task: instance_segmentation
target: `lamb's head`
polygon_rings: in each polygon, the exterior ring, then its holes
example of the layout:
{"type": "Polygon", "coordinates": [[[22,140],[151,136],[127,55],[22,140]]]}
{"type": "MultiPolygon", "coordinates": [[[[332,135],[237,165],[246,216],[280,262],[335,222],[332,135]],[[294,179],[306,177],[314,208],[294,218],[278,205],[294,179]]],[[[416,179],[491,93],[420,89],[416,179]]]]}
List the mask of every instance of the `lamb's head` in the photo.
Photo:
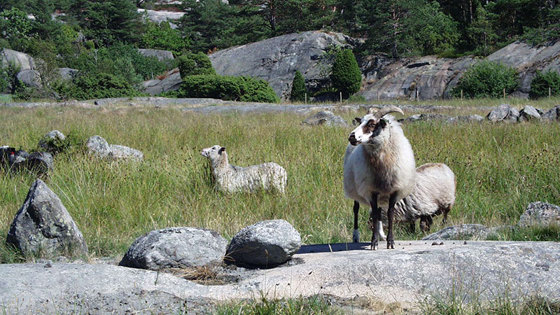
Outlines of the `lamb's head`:
{"type": "Polygon", "coordinates": [[[350,134],[348,140],[352,146],[358,145],[363,143],[369,145],[377,145],[383,143],[388,140],[390,133],[389,134],[390,125],[395,123],[391,116],[384,116],[393,112],[397,112],[403,114],[402,110],[400,108],[393,106],[388,106],[374,113],[368,113],[362,118],[354,118],[360,124],[350,134]]]}
{"type": "Polygon", "coordinates": [[[201,152],[201,155],[208,158],[213,161],[215,161],[221,159],[225,152],[226,147],[222,147],[218,145],[214,145],[214,146],[208,148],[204,148],[201,152]]]}

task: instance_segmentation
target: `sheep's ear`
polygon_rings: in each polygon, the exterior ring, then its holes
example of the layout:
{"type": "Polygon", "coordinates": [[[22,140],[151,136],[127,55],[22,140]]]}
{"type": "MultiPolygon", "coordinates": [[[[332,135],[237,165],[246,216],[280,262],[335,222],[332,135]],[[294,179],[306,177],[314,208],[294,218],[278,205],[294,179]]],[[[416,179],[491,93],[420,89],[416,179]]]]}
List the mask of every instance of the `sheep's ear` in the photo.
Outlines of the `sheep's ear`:
{"type": "Polygon", "coordinates": [[[361,122],[361,118],[355,117],[352,121],[353,125],[359,125],[361,122]]]}
{"type": "Polygon", "coordinates": [[[221,155],[223,151],[225,151],[226,148],[225,147],[221,147],[218,152],[218,154],[220,154],[221,155]]]}

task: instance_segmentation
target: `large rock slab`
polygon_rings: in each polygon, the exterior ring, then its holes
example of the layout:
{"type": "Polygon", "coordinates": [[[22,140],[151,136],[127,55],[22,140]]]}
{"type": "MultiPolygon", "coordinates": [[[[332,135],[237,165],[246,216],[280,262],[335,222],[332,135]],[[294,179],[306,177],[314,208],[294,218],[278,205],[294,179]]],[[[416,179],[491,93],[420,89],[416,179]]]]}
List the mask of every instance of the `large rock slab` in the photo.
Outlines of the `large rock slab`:
{"type": "Polygon", "coordinates": [[[270,268],[284,263],[291,259],[292,255],[297,252],[301,245],[301,239],[300,235],[291,224],[284,220],[268,220],[259,222],[253,225],[246,227],[236,234],[228,246],[225,259],[227,263],[232,263],[239,266],[244,266],[252,268],[270,268]]]}
{"type": "Polygon", "coordinates": [[[16,75],[17,79],[27,86],[33,88],[41,88],[42,86],[41,79],[39,71],[35,70],[24,70],[22,71],[21,71],[16,75]]]}
{"type": "Polygon", "coordinates": [[[532,203],[528,205],[524,213],[520,217],[518,224],[520,226],[526,227],[529,226],[543,226],[556,225],[560,224],[560,206],[538,201],[532,203]]]}
{"type": "Polygon", "coordinates": [[[278,268],[249,270],[241,268],[234,271],[238,281],[217,286],[201,285],[167,273],[109,265],[71,264],[0,264],[0,308],[9,313],[39,314],[68,313],[171,313],[187,309],[194,313],[212,313],[212,309],[199,310],[200,304],[210,305],[214,302],[231,302],[235,300],[260,298],[273,299],[301,297],[315,297],[318,293],[340,299],[366,299],[380,304],[379,308],[370,309],[363,313],[383,313],[383,308],[390,304],[402,307],[413,313],[421,313],[418,305],[435,298],[445,302],[450,297],[460,296],[464,302],[482,303],[506,298],[510,301],[517,301],[537,295],[549,300],[560,300],[560,242],[454,242],[446,242],[441,246],[434,246],[424,241],[396,241],[394,250],[383,249],[375,251],[367,249],[369,244],[320,244],[321,250],[312,253],[306,247],[294,256],[293,262],[278,268]]]}
{"type": "Polygon", "coordinates": [[[532,106],[528,105],[526,105],[519,113],[519,121],[536,121],[541,120],[541,115],[540,110],[539,110],[532,106]]]}
{"type": "Polygon", "coordinates": [[[151,95],[157,95],[163,92],[171,91],[175,91],[179,89],[182,83],[182,80],[178,69],[173,69],[161,77],[150,80],[144,81],[142,85],[143,92],[147,93],[151,95]]]}
{"type": "Polygon", "coordinates": [[[43,256],[66,256],[87,255],[88,250],[84,239],[80,231],[70,215],[56,194],[41,180],[36,180],[31,187],[24,203],[18,212],[10,228],[7,238],[7,243],[12,245],[21,250],[24,255],[43,256]]]}
{"type": "Polygon", "coordinates": [[[340,33],[328,33],[317,31],[310,31],[280,36],[253,43],[230,48],[213,53],[209,57],[218,75],[243,76],[249,76],[267,80],[280,99],[289,99],[296,69],[302,73],[306,81],[306,86],[312,92],[317,91],[328,84],[330,80],[327,69],[332,65],[334,58],[328,58],[326,53],[334,47],[349,46],[352,39],[340,33]]]}
{"type": "Polygon", "coordinates": [[[24,53],[9,49],[5,48],[0,52],[0,56],[3,66],[5,67],[11,64],[13,64],[18,67],[20,71],[29,70],[35,70],[35,64],[34,60],[31,56],[24,53]]]}
{"type": "Polygon", "coordinates": [[[222,261],[226,251],[227,241],[220,235],[214,231],[203,229],[184,227],[176,227],[152,231],[136,239],[127,252],[119,264],[121,266],[145,269],[158,270],[168,268],[179,268],[205,266],[220,264],[222,261]]]}
{"type": "Polygon", "coordinates": [[[105,139],[98,135],[96,135],[89,138],[86,144],[89,154],[93,155],[100,158],[105,158],[115,160],[122,160],[143,161],[143,154],[141,151],[126,146],[120,145],[109,144],[105,139]]]}

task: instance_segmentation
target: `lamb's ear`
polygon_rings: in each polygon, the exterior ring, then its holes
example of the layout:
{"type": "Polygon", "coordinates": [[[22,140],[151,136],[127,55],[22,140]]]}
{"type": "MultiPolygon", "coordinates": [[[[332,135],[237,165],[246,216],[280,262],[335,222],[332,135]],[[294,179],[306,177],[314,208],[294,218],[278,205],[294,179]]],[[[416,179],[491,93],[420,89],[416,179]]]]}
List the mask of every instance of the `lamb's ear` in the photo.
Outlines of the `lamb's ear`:
{"type": "Polygon", "coordinates": [[[220,154],[221,155],[223,151],[225,151],[226,148],[225,147],[221,147],[218,152],[218,154],[220,154]]]}
{"type": "Polygon", "coordinates": [[[360,124],[361,122],[361,118],[355,117],[352,121],[353,125],[355,126],[360,124]]]}

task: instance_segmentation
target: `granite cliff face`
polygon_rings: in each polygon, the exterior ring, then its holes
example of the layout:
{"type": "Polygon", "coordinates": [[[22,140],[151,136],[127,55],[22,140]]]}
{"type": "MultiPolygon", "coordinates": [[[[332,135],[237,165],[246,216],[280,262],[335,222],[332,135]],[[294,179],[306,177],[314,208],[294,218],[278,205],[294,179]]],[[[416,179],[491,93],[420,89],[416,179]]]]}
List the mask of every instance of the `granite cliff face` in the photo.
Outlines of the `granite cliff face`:
{"type": "Polygon", "coordinates": [[[311,92],[316,91],[330,83],[329,71],[333,61],[332,54],[327,53],[334,47],[350,47],[352,43],[351,38],[339,33],[328,33],[316,31],[305,32],[285,35],[245,45],[234,47],[219,51],[209,56],[216,71],[219,75],[244,76],[253,76],[268,81],[278,96],[288,100],[296,70],[300,71],[306,80],[306,86],[311,92]]]}

